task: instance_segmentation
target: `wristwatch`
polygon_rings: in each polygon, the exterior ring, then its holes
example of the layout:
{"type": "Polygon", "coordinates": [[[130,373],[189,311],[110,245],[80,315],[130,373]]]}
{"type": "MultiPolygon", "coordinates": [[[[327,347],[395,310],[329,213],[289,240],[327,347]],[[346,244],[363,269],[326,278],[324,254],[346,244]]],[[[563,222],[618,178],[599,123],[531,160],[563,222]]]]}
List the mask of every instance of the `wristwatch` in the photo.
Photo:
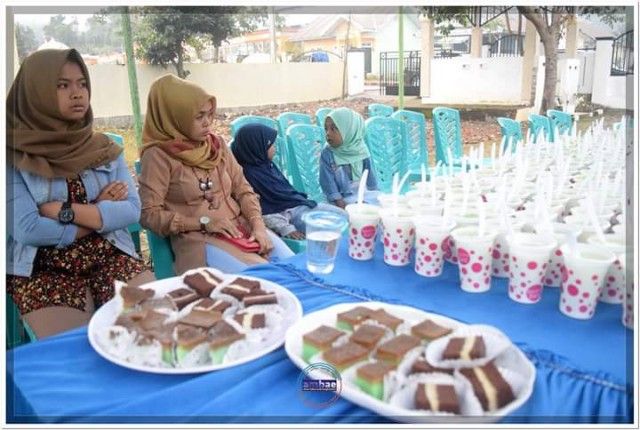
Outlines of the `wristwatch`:
{"type": "Polygon", "coordinates": [[[72,208],[71,203],[68,199],[62,205],[60,210],[58,214],[58,219],[60,223],[65,224],[69,224],[73,222],[75,217],[75,214],[72,208]]]}
{"type": "Polygon", "coordinates": [[[202,232],[206,233],[207,231],[207,226],[211,220],[210,219],[208,216],[203,216],[199,218],[200,224],[200,225],[202,232]]]}

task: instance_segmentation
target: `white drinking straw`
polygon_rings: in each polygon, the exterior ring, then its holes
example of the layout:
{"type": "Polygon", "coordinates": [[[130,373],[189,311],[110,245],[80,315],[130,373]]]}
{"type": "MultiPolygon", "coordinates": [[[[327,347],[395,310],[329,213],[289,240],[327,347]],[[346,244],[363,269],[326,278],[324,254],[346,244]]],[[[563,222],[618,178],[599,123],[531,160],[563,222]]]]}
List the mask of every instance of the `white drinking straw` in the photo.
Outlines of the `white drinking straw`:
{"type": "Polygon", "coordinates": [[[486,226],[486,213],[485,204],[481,197],[480,199],[479,197],[478,202],[479,221],[478,232],[478,236],[480,237],[484,236],[484,234],[486,226]]]}
{"type": "Polygon", "coordinates": [[[491,151],[491,168],[495,173],[495,163],[496,147],[495,142],[496,141],[492,142],[491,151]]]}
{"type": "Polygon", "coordinates": [[[600,242],[606,243],[606,239],[599,223],[597,215],[594,206],[591,194],[587,194],[586,198],[585,198],[587,213],[589,217],[591,223],[597,235],[600,242]]]}
{"type": "Polygon", "coordinates": [[[361,176],[358,188],[358,198],[357,202],[359,206],[360,205],[363,204],[364,200],[364,195],[369,171],[368,169],[364,169],[361,176]]]}
{"type": "Polygon", "coordinates": [[[448,156],[448,160],[449,176],[453,176],[453,166],[454,162],[452,153],[451,148],[452,147],[447,147],[448,156]]]}

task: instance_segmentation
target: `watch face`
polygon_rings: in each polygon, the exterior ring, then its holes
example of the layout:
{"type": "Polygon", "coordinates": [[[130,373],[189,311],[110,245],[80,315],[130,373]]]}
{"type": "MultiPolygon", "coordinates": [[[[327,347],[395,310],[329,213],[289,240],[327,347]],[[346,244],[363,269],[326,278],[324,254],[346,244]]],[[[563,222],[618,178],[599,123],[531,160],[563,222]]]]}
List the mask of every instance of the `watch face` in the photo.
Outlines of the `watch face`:
{"type": "Polygon", "coordinates": [[[210,218],[206,216],[202,216],[200,219],[200,223],[203,224],[208,224],[210,222],[210,218]]]}
{"type": "Polygon", "coordinates": [[[60,222],[63,223],[67,224],[72,222],[74,218],[74,213],[72,209],[70,208],[64,208],[59,212],[58,217],[60,222]]]}

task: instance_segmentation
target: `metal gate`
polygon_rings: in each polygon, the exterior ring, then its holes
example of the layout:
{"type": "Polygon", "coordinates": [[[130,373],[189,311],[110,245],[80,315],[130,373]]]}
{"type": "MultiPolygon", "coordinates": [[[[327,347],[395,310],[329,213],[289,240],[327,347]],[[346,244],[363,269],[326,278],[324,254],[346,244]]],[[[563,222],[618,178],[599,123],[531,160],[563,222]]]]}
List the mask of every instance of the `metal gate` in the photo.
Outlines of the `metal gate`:
{"type": "MultiPolygon", "coordinates": [[[[380,95],[398,95],[398,51],[391,51],[380,53],[380,95]]],[[[403,56],[404,60],[404,95],[420,96],[420,78],[421,56],[420,51],[406,51],[403,56]]]]}

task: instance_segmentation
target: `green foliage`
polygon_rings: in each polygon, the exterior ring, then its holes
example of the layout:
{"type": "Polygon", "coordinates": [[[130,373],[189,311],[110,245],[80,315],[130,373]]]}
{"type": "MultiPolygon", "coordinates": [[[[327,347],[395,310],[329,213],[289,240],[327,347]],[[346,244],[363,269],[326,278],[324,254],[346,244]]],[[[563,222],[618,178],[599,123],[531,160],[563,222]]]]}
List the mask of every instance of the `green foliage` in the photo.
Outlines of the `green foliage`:
{"type": "Polygon", "coordinates": [[[63,15],[56,15],[51,17],[49,23],[43,27],[45,36],[51,37],[57,41],[61,42],[71,47],[76,46],[77,40],[77,26],[78,24],[76,20],[66,24],[66,17],[63,15]]]}
{"type": "Polygon", "coordinates": [[[468,15],[469,11],[469,7],[459,6],[423,6],[419,8],[421,14],[427,16],[433,21],[435,31],[447,37],[455,27],[455,23],[463,26],[469,26],[470,23],[468,15]]]}
{"type": "Polygon", "coordinates": [[[18,53],[19,60],[22,61],[24,58],[37,49],[38,45],[34,30],[28,26],[24,26],[16,22],[15,26],[16,42],[18,53]]]}

